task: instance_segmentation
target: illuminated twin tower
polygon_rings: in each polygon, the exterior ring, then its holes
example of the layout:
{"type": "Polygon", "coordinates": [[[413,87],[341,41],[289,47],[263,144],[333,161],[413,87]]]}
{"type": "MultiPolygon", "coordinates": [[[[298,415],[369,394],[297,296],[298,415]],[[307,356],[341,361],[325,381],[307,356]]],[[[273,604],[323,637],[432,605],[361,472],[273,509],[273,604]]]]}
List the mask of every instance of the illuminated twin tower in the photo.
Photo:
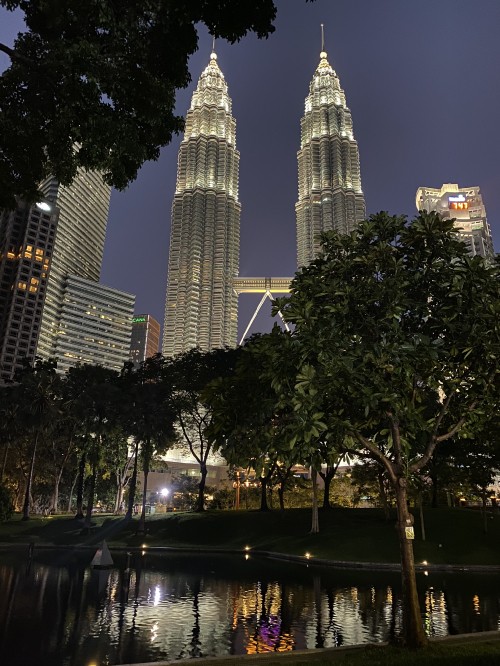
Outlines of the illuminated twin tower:
{"type": "MultiPolygon", "coordinates": [[[[241,204],[238,199],[239,153],[236,148],[236,123],[231,113],[231,103],[226,82],[217,62],[216,54],[212,53],[208,65],[201,75],[186,118],[185,133],[179,150],[177,180],[172,212],[163,350],[168,357],[195,347],[205,350],[235,345],[237,341],[238,295],[242,293],[263,293],[263,300],[275,293],[287,292],[291,278],[238,278],[241,204]]],[[[352,119],[338,78],[323,50],[305,102],[305,113],[301,121],[301,145],[298,154],[298,174],[299,194],[296,210],[298,267],[308,264],[319,251],[318,235],[323,231],[334,229],[346,234],[365,218],[365,204],[361,184],[358,147],[353,134],[352,119]]]]}

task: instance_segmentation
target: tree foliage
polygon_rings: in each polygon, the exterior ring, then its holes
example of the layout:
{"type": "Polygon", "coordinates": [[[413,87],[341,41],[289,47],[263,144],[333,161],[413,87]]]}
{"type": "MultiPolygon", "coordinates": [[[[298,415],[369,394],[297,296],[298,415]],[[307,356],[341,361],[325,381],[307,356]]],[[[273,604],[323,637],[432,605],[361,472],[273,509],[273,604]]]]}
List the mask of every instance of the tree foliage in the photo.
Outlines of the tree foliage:
{"type": "MultiPolygon", "coordinates": [[[[413,646],[425,643],[418,605],[412,549],[406,530],[413,523],[407,507],[407,485],[409,477],[423,469],[431,459],[437,445],[464,431],[473,419],[485,414],[497,398],[500,351],[500,269],[477,257],[469,258],[466,247],[458,238],[451,220],[444,220],[436,213],[422,213],[409,225],[404,217],[381,213],[364,222],[351,235],[324,234],[322,254],[294,278],[290,298],[280,299],[275,306],[294,327],[293,337],[299,348],[299,361],[295,377],[296,413],[314,434],[320,427],[317,413],[328,411],[328,424],[338,424],[352,440],[352,449],[370,457],[383,467],[396,495],[403,578],[405,638],[413,646]]],[[[287,392],[290,376],[280,377],[280,363],[275,364],[275,384],[287,392]]]]}
{"type": "Polygon", "coordinates": [[[33,201],[39,183],[50,173],[66,186],[74,178],[78,167],[101,171],[106,182],[121,190],[136,177],[138,168],[147,160],[157,160],[161,146],[168,144],[174,134],[183,131],[183,118],[174,114],[176,90],[190,84],[188,60],[198,47],[197,24],[205,24],[212,35],[236,42],[251,31],[263,38],[272,33],[276,9],[272,0],[141,0],[123,0],[119,3],[108,0],[69,0],[0,0],[0,5],[10,10],[19,9],[24,12],[26,31],[18,35],[13,45],[0,45],[0,49],[10,57],[11,65],[0,78],[0,207],[13,207],[15,194],[33,201]]]}

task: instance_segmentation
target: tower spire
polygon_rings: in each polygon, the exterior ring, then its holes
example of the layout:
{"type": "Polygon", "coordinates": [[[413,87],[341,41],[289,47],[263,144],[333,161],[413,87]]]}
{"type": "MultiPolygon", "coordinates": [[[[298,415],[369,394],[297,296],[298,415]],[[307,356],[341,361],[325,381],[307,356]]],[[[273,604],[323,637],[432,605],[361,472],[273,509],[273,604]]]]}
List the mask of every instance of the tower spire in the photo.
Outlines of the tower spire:
{"type": "Polygon", "coordinates": [[[215,36],[212,36],[212,45],[211,56],[211,60],[215,60],[217,58],[215,50],[215,36]]]}
{"type": "Polygon", "coordinates": [[[324,44],[324,24],[321,24],[321,52],[323,52],[325,51],[324,44]]]}

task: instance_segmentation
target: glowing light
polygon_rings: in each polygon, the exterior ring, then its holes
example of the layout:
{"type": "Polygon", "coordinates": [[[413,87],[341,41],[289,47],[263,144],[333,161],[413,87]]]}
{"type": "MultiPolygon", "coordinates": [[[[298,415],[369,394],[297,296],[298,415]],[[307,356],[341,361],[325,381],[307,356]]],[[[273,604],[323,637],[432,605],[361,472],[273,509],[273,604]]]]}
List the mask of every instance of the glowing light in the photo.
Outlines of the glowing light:
{"type": "Polygon", "coordinates": [[[249,551],[251,548],[250,546],[245,546],[245,551],[249,551]]]}
{"type": "Polygon", "coordinates": [[[47,212],[51,210],[51,206],[48,203],[44,202],[39,202],[35,204],[39,209],[47,212]]]}
{"type": "Polygon", "coordinates": [[[421,562],[423,563],[422,564],[425,566],[429,563],[425,560],[421,562]]]}
{"type": "Polygon", "coordinates": [[[144,549],[148,548],[147,547],[147,544],[144,544],[143,542],[142,547],[144,549]]]}
{"type": "Polygon", "coordinates": [[[313,556],[308,552],[305,553],[305,558],[308,559],[309,559],[313,556]]]}
{"type": "Polygon", "coordinates": [[[250,559],[250,555],[248,554],[249,553],[245,554],[245,560],[249,560],[250,559]]]}
{"type": "Polygon", "coordinates": [[[153,604],[155,606],[159,605],[161,598],[161,590],[159,585],[158,584],[155,588],[153,604]]]}
{"type": "Polygon", "coordinates": [[[169,490],[168,488],[162,488],[160,492],[161,492],[162,497],[166,497],[168,496],[170,491],[169,490]]]}

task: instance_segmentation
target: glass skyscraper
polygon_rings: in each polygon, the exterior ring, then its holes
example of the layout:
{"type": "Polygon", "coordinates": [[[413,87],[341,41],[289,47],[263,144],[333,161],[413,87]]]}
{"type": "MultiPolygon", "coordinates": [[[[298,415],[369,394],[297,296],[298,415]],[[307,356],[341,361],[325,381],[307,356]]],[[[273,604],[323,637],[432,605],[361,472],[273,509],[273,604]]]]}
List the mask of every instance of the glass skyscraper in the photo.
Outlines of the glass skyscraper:
{"type": "Polygon", "coordinates": [[[314,74],[305,103],[305,113],[301,121],[301,145],[298,155],[298,200],[296,205],[297,249],[298,267],[306,265],[315,258],[320,248],[318,235],[324,231],[335,230],[341,233],[349,233],[366,215],[364,198],[361,183],[358,146],[354,138],[351,113],[346,104],[345,94],[340,85],[338,76],[327,60],[327,52],[321,51],[319,64],[314,74]]]}
{"type": "Polygon", "coordinates": [[[238,200],[239,153],[236,148],[236,123],[231,111],[232,104],[224,76],[218,65],[216,53],[212,53],[208,65],[201,75],[187,114],[184,136],[179,149],[177,179],[172,212],[165,317],[162,352],[168,357],[195,347],[205,350],[235,345],[237,341],[237,296],[233,288],[233,280],[238,275],[241,206],[238,200]]]}

